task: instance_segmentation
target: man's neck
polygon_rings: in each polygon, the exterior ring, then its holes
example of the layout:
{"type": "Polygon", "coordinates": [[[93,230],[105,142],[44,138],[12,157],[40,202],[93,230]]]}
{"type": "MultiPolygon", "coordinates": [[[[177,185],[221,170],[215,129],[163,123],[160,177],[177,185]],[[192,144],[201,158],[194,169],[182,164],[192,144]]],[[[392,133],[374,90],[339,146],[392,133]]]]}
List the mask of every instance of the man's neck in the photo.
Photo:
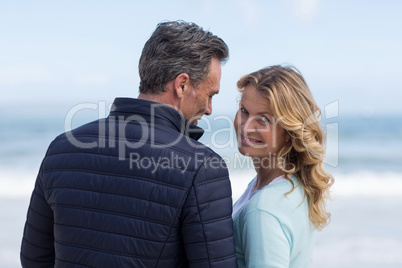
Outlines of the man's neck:
{"type": "Polygon", "coordinates": [[[178,107],[173,98],[169,97],[169,94],[163,94],[165,93],[158,94],[154,94],[140,93],[137,98],[140,99],[155,102],[164,104],[169,106],[177,110],[178,110],[178,107]]]}

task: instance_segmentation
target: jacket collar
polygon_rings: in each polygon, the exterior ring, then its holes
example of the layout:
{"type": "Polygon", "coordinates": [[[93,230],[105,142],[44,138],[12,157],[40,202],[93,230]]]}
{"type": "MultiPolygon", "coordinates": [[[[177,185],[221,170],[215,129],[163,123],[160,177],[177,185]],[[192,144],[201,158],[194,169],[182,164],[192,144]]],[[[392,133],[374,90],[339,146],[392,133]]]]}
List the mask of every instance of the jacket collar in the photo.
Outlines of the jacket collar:
{"type": "Polygon", "coordinates": [[[141,117],[134,120],[144,120],[149,123],[157,124],[172,128],[185,135],[193,139],[197,140],[204,134],[204,130],[192,124],[183,117],[178,111],[171,107],[164,104],[145,100],[130,98],[116,98],[112,106],[109,116],[113,116],[124,115],[124,116],[137,115],[141,117]]]}

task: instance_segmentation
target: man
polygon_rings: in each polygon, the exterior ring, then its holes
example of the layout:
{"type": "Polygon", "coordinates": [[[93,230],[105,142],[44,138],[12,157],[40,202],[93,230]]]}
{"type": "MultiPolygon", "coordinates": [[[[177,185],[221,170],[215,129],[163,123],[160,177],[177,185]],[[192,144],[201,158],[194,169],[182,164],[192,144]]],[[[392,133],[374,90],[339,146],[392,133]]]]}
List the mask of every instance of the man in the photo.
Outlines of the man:
{"type": "Polygon", "coordinates": [[[217,154],[196,141],[204,132],[195,125],[204,114],[209,115],[212,111],[212,97],[219,92],[221,73],[221,64],[228,56],[228,49],[223,40],[192,23],[180,22],[160,23],[145,45],[139,64],[140,82],[140,93],[138,99],[116,98],[108,118],[93,122],[61,135],[52,142],[42,163],[32,196],[24,232],[21,251],[21,260],[23,267],[230,267],[236,267],[235,253],[231,215],[232,209],[231,189],[225,164],[217,154]]]}

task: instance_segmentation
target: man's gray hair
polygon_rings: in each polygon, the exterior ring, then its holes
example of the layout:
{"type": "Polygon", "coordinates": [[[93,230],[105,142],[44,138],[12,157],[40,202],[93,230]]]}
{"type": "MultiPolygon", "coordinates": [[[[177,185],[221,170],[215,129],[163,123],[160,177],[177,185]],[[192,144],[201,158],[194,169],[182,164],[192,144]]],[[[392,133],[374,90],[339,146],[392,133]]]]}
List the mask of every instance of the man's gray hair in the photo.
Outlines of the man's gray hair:
{"type": "Polygon", "coordinates": [[[210,32],[204,30],[196,24],[182,21],[170,21],[158,24],[152,35],[146,43],[143,49],[139,64],[139,74],[141,80],[139,90],[142,93],[158,94],[165,91],[165,87],[167,83],[173,80],[181,73],[187,73],[193,86],[197,87],[199,84],[207,78],[209,71],[212,56],[223,62],[228,59],[229,53],[228,47],[223,40],[210,32]]]}

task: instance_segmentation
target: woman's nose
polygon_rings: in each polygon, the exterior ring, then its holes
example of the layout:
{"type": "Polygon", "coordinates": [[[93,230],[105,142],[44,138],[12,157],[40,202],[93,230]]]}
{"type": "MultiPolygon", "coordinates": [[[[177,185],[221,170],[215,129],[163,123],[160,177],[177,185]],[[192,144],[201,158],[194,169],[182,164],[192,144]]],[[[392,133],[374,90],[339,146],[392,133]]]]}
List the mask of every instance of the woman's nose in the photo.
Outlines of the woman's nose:
{"type": "Polygon", "coordinates": [[[243,130],[245,133],[250,132],[255,132],[257,129],[257,123],[254,117],[248,117],[248,118],[242,122],[242,126],[243,130]]]}

